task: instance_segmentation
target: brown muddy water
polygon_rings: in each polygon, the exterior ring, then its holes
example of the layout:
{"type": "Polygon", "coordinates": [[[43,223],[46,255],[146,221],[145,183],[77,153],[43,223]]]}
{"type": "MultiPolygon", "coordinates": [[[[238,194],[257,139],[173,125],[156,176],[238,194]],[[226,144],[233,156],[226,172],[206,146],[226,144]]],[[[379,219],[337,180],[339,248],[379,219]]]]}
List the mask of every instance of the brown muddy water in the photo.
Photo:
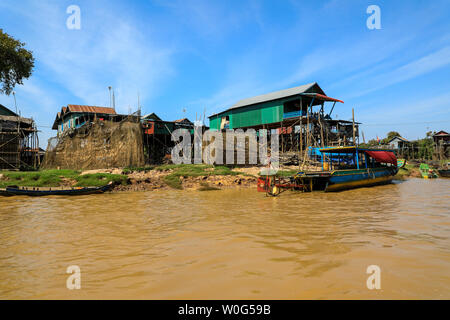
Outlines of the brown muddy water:
{"type": "Polygon", "coordinates": [[[429,180],[411,179],[406,181],[378,187],[357,189],[338,193],[318,193],[304,194],[287,192],[276,198],[267,197],[253,189],[210,191],[159,191],[136,193],[119,193],[76,197],[0,198],[0,299],[95,299],[104,298],[149,299],[337,299],[383,298],[404,299],[428,298],[433,299],[450,298],[450,179],[429,180]],[[381,290],[369,290],[366,285],[368,265],[378,265],[381,270],[381,290]],[[76,264],[81,270],[81,290],[68,290],[66,268],[76,264]]]}

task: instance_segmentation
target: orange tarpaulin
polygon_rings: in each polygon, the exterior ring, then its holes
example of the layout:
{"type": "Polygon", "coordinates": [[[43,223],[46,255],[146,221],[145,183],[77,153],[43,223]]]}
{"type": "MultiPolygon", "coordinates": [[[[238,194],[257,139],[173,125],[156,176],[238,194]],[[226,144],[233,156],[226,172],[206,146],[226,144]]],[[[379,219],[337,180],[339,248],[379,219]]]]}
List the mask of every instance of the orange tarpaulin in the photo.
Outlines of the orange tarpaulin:
{"type": "Polygon", "coordinates": [[[397,165],[397,159],[393,152],[385,151],[365,151],[370,157],[374,158],[377,162],[386,163],[390,163],[394,165],[397,165]]]}

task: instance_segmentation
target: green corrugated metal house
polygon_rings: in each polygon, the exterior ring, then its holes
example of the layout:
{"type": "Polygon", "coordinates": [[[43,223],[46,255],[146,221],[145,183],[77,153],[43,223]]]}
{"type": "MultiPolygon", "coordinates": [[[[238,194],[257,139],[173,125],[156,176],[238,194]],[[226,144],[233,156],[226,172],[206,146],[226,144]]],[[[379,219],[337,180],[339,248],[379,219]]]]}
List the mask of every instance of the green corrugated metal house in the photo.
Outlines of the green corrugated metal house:
{"type": "Polygon", "coordinates": [[[307,115],[307,108],[316,105],[321,105],[323,113],[323,105],[324,101],[343,102],[326,96],[324,92],[316,82],[312,83],[296,87],[241,100],[230,108],[222,112],[209,116],[211,130],[234,129],[240,128],[259,127],[281,122],[285,120],[296,118],[307,115]]]}

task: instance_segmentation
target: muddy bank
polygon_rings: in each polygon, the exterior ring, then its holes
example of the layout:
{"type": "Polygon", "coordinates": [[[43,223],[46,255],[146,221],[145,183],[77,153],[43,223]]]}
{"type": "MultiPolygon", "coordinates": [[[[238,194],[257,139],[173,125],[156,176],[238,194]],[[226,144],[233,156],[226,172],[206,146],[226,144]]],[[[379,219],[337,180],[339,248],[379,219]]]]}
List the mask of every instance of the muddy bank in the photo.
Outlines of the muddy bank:
{"type": "Polygon", "coordinates": [[[421,178],[421,174],[419,169],[419,165],[421,164],[410,163],[408,163],[402,168],[400,168],[396,176],[394,177],[397,179],[416,178],[421,178]]]}
{"type": "Polygon", "coordinates": [[[0,188],[14,185],[24,187],[79,187],[102,186],[110,183],[114,183],[114,191],[148,191],[160,189],[175,189],[200,190],[204,191],[238,187],[252,187],[256,185],[259,168],[246,168],[240,171],[225,166],[191,165],[164,165],[166,166],[147,167],[131,169],[127,168],[117,168],[86,170],[43,170],[31,172],[14,172],[4,171],[0,173],[0,188]]]}
{"type": "MultiPolygon", "coordinates": [[[[236,175],[186,176],[181,176],[177,177],[179,181],[180,187],[176,189],[207,191],[205,190],[216,190],[240,187],[242,188],[255,187],[257,179],[256,176],[242,175],[236,175]]],[[[117,192],[126,191],[148,191],[170,189],[174,189],[168,185],[165,178],[173,173],[173,169],[161,172],[157,171],[141,172],[135,172],[128,174],[127,184],[116,185],[113,191],[117,192]]]]}
{"type": "MultiPolygon", "coordinates": [[[[173,189],[186,190],[198,190],[202,191],[235,188],[255,188],[262,167],[235,167],[200,165],[176,165],[172,164],[137,168],[117,168],[86,170],[44,170],[33,172],[15,172],[1,171],[0,176],[0,187],[14,185],[28,187],[77,187],[102,186],[112,182],[114,186],[113,192],[130,191],[147,191],[173,189]]],[[[395,179],[420,178],[421,174],[417,165],[408,163],[404,168],[400,169],[395,179]]],[[[293,176],[298,170],[298,166],[283,166],[277,173],[281,176],[293,176]]],[[[306,170],[319,170],[322,168],[309,168],[306,170]]]]}

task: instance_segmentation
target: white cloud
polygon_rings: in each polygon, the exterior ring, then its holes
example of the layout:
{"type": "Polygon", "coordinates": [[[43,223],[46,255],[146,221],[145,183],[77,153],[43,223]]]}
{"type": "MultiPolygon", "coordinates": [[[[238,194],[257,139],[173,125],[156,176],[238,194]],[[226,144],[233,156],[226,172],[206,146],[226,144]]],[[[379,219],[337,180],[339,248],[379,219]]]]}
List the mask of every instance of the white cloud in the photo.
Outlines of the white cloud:
{"type": "MultiPolygon", "coordinates": [[[[75,97],[77,101],[68,101],[64,104],[75,103],[81,103],[93,105],[109,105],[108,85],[112,85],[115,89],[118,111],[127,113],[129,104],[135,109],[137,104],[137,92],[140,92],[141,100],[150,100],[160,86],[174,71],[171,65],[171,56],[174,50],[154,44],[151,39],[135,26],[132,18],[125,15],[117,15],[118,9],[113,9],[111,5],[104,2],[98,3],[91,2],[80,5],[81,11],[81,30],[67,30],[65,20],[68,16],[65,11],[66,8],[56,4],[48,4],[32,2],[21,8],[27,8],[20,11],[14,9],[16,14],[24,20],[24,24],[31,40],[27,43],[33,50],[39,70],[34,76],[45,74],[49,81],[58,83],[61,87],[75,97]],[[39,13],[34,15],[29,12],[39,13]]],[[[55,105],[55,114],[59,107],[55,105]]],[[[52,91],[46,94],[51,95],[52,91]]]]}
{"type": "Polygon", "coordinates": [[[424,136],[426,131],[435,130],[449,130],[450,116],[450,111],[448,107],[450,104],[450,93],[444,93],[438,96],[423,98],[419,100],[411,97],[407,100],[397,103],[392,107],[392,101],[390,101],[388,106],[381,104],[377,105],[377,110],[383,110],[383,112],[375,112],[371,109],[368,110],[363,108],[357,110],[357,119],[363,123],[360,127],[366,134],[366,141],[378,135],[381,137],[386,133],[393,130],[400,132],[406,139],[416,139],[424,136]]]}
{"type": "MultiPolygon", "coordinates": [[[[172,60],[174,49],[156,43],[146,30],[139,29],[132,16],[109,2],[103,1],[81,1],[79,5],[81,9],[81,30],[67,30],[66,25],[67,14],[65,3],[27,1],[18,5],[14,2],[1,2],[2,16],[6,11],[9,17],[21,22],[19,26],[10,26],[7,31],[26,43],[27,48],[32,50],[36,60],[34,73],[30,79],[24,82],[24,86],[17,86],[18,99],[22,104],[22,114],[28,117],[32,116],[37,120],[45,140],[53,134],[49,128],[61,106],[69,104],[109,105],[108,85],[114,86],[116,97],[116,105],[118,112],[127,113],[129,105],[136,111],[138,91],[140,95],[141,105],[149,103],[168,78],[173,75],[172,60]]],[[[10,105],[11,97],[2,96],[0,100],[10,105]]]]}
{"type": "Polygon", "coordinates": [[[354,93],[354,94],[349,97],[358,97],[377,90],[405,81],[406,81],[444,67],[448,66],[450,63],[450,47],[446,47],[399,67],[392,71],[380,74],[376,76],[368,77],[366,81],[363,84],[364,89],[354,93]]]}

